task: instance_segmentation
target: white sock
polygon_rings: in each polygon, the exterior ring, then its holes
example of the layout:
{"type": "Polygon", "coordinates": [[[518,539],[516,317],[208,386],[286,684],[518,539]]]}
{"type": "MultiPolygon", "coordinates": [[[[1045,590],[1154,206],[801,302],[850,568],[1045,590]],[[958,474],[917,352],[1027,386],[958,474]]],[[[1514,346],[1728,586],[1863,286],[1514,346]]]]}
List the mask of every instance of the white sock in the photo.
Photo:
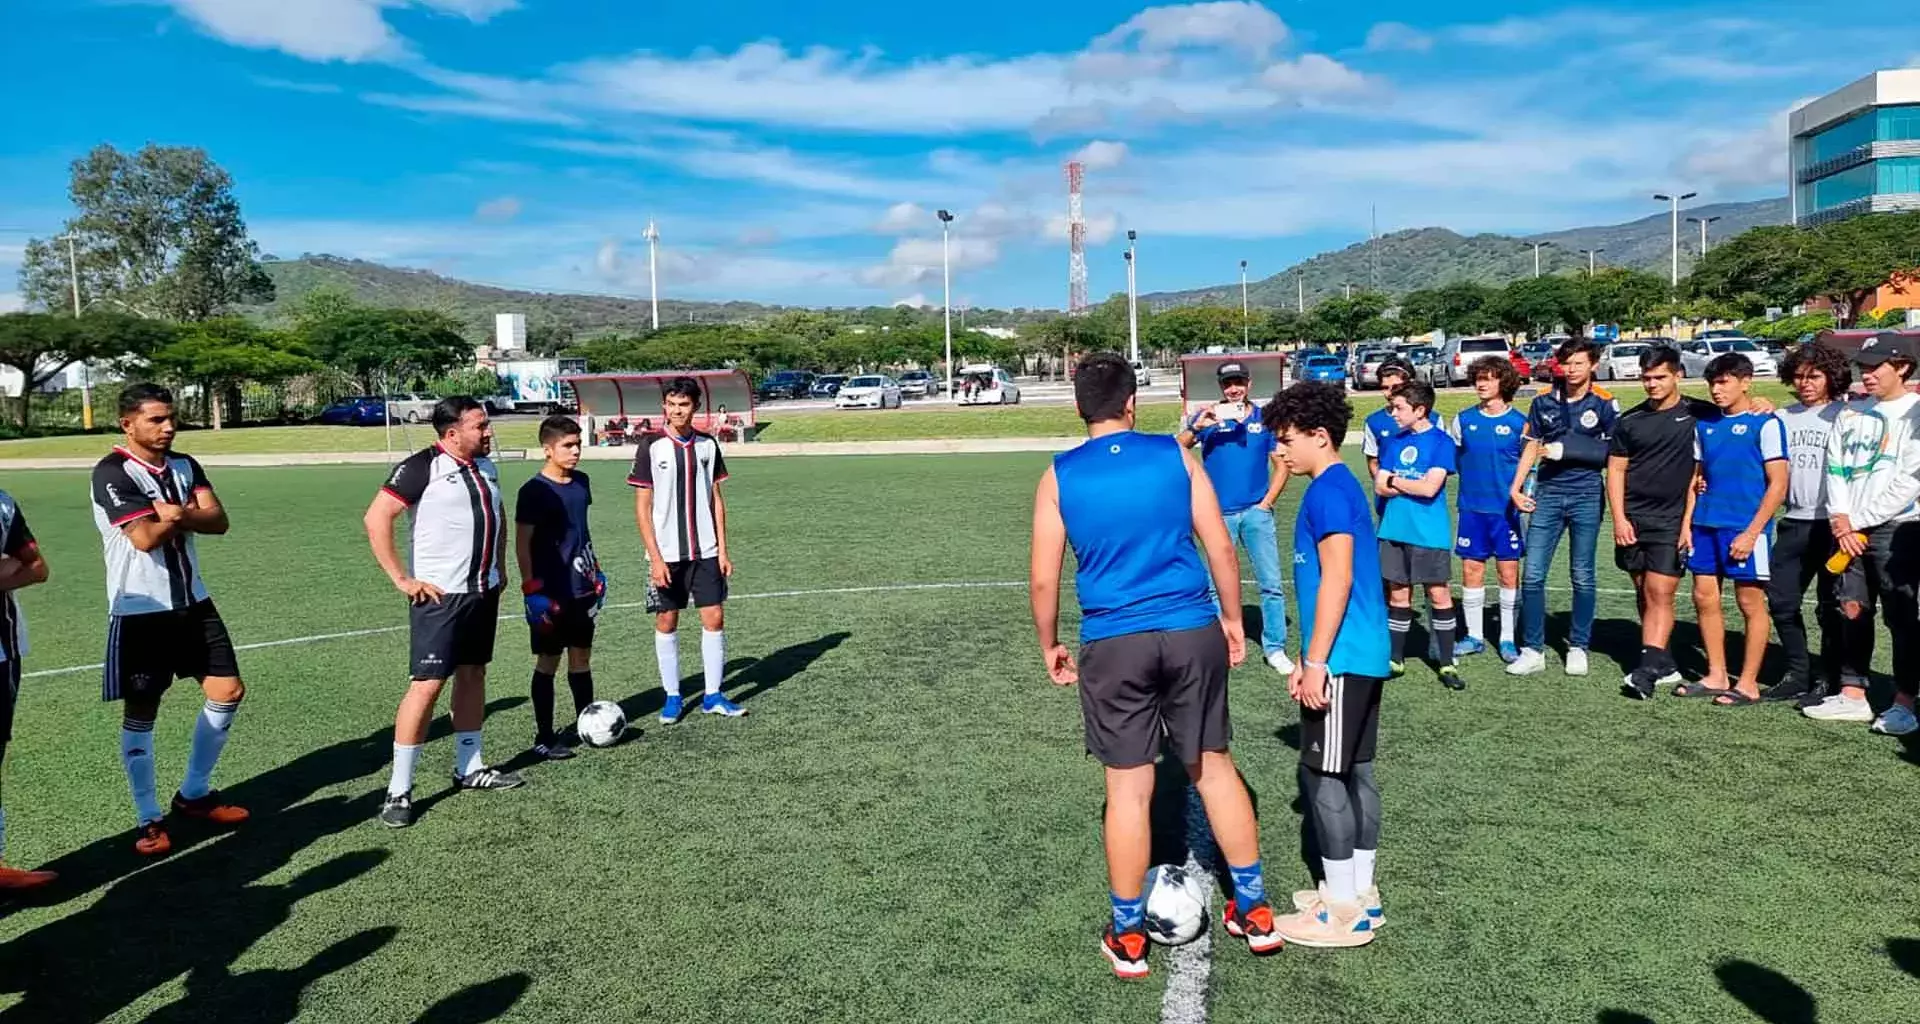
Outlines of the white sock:
{"type": "Polygon", "coordinates": [[[228,738],[230,726],[240,702],[218,702],[207,700],[196,722],[187,770],[180,792],[188,800],[203,798],[211,789],[211,778],[228,738]]]}
{"type": "Polygon", "coordinates": [[[1464,618],[1464,624],[1467,636],[1484,641],[1484,611],[1486,596],[1484,588],[1462,587],[1462,610],[1464,618]]]}
{"type": "Polygon", "coordinates": [[[1519,595],[1518,588],[1500,587],[1499,598],[1501,630],[1500,637],[1502,643],[1510,643],[1514,641],[1519,595]]]}
{"type": "Polygon", "coordinates": [[[663,633],[655,631],[654,636],[657,661],[664,691],[669,696],[680,696],[681,681],[677,633],[663,633]]]}
{"type": "Polygon", "coordinates": [[[1323,858],[1322,862],[1326,878],[1328,898],[1333,902],[1345,904],[1357,904],[1358,898],[1355,883],[1355,861],[1351,857],[1344,860],[1335,860],[1323,858]]]}
{"type": "Polygon", "coordinates": [[[708,631],[703,629],[701,638],[702,660],[705,694],[715,695],[721,692],[725,669],[725,631],[708,631]]]}
{"type": "Polygon", "coordinates": [[[390,797],[408,794],[412,788],[415,771],[422,749],[422,745],[403,745],[396,742],[393,747],[393,760],[389,785],[386,791],[390,797]]]}
{"type": "Polygon", "coordinates": [[[1356,848],[1354,855],[1354,882],[1357,893],[1365,893],[1375,887],[1374,876],[1377,850],[1364,850],[1356,848]]]}
{"type": "Polygon", "coordinates": [[[153,722],[142,722],[128,719],[123,721],[121,737],[121,756],[138,818],[137,826],[161,820],[165,817],[159,805],[156,791],[153,722]]]}
{"type": "Polygon", "coordinates": [[[482,730],[471,731],[456,731],[456,776],[463,779],[474,772],[485,767],[482,751],[482,730]]]}

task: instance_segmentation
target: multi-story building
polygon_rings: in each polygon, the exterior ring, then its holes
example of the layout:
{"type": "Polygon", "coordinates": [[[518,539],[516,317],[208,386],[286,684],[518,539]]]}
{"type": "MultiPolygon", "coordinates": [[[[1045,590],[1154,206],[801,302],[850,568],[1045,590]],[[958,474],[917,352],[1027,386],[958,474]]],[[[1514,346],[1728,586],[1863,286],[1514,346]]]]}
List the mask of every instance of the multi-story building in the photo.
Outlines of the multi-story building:
{"type": "Polygon", "coordinates": [[[1789,117],[1790,192],[1794,225],[1813,226],[1867,213],[1920,211],[1920,68],[1876,72],[1792,111],[1789,117]]]}

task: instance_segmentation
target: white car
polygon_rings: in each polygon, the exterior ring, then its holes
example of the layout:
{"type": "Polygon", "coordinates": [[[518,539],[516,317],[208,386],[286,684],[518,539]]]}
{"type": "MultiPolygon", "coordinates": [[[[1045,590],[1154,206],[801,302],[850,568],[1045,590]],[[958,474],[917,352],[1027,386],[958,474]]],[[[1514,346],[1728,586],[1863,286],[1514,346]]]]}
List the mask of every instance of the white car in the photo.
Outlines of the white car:
{"type": "Polygon", "coordinates": [[[390,419],[410,423],[421,423],[431,420],[433,409],[438,400],[435,396],[421,393],[395,393],[384,398],[390,419]]]}
{"type": "Polygon", "coordinates": [[[899,383],[890,377],[879,375],[855,376],[841,385],[834,398],[835,407],[841,409],[869,408],[884,409],[901,407],[903,396],[899,383]]]}
{"type": "Polygon", "coordinates": [[[1644,342],[1616,342],[1605,347],[1595,370],[1595,378],[1606,381],[1635,380],[1640,376],[1640,356],[1649,346],[1644,342]]]}
{"type": "Polygon", "coordinates": [[[1135,376],[1136,386],[1144,388],[1150,386],[1152,381],[1150,370],[1143,361],[1135,360],[1131,362],[1135,376]]]}
{"type": "Polygon", "coordinates": [[[1773,356],[1753,340],[1746,338],[1715,337],[1707,339],[1682,342],[1680,347],[1683,375],[1690,378],[1705,378],[1707,364],[1722,355],[1736,352],[1746,356],[1752,362],[1754,377],[1778,377],[1778,367],[1773,356]]]}
{"type": "Polygon", "coordinates": [[[1020,400],[1020,390],[1006,370],[995,366],[974,365],[963,367],[954,385],[954,397],[959,405],[975,405],[990,404],[995,405],[1018,404],[1020,400]]]}

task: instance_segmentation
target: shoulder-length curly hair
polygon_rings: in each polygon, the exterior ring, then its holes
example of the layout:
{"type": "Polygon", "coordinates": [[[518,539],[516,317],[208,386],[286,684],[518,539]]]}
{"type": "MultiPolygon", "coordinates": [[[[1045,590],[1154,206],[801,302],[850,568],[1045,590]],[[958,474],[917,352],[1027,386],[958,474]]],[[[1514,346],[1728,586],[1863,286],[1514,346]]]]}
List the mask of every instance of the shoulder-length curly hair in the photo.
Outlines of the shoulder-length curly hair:
{"type": "Polygon", "coordinates": [[[1796,347],[1786,355],[1778,370],[1783,382],[1791,383],[1802,369],[1817,370],[1825,375],[1828,400],[1836,400],[1846,397],[1852,382],[1851,364],[1840,351],[1832,346],[1810,341],[1796,347]]]}

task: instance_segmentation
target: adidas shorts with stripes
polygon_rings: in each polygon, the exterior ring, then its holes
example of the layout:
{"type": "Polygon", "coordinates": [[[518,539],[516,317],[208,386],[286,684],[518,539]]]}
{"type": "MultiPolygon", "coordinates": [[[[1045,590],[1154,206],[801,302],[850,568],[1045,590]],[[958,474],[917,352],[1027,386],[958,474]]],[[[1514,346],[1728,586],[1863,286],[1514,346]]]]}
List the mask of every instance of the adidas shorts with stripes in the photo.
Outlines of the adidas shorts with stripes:
{"type": "Polygon", "coordinates": [[[103,675],[102,701],[116,701],[130,696],[163,693],[176,678],[237,678],[240,673],[230,635],[210,598],[178,610],[110,617],[103,675]]]}
{"type": "Polygon", "coordinates": [[[1379,710],[1384,683],[1383,679],[1354,675],[1337,675],[1328,677],[1328,706],[1318,711],[1301,708],[1300,763],[1326,774],[1344,774],[1356,764],[1373,761],[1377,740],[1379,710]]]}

